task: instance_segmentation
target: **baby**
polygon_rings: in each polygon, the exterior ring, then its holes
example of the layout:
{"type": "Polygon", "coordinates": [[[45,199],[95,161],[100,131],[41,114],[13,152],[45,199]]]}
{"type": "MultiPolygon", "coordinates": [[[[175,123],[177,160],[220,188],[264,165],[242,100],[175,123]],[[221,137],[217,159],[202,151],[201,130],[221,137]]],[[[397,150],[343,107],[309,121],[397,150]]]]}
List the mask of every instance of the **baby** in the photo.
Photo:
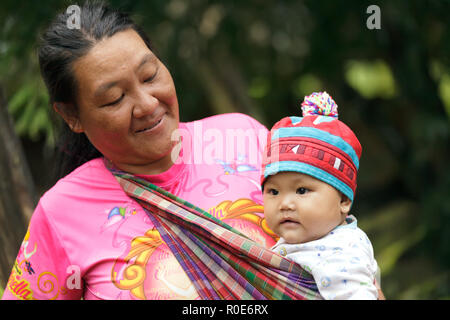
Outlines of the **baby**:
{"type": "Polygon", "coordinates": [[[378,292],[374,283],[378,267],[374,258],[372,245],[365,233],[357,227],[356,217],[349,215],[356,187],[356,177],[362,149],[358,140],[350,128],[337,119],[337,105],[325,91],[307,96],[302,104],[303,117],[286,117],[275,124],[268,136],[268,142],[263,164],[261,181],[263,192],[265,218],[268,225],[280,238],[272,250],[297,263],[312,274],[323,298],[328,299],[378,299],[378,292]]]}

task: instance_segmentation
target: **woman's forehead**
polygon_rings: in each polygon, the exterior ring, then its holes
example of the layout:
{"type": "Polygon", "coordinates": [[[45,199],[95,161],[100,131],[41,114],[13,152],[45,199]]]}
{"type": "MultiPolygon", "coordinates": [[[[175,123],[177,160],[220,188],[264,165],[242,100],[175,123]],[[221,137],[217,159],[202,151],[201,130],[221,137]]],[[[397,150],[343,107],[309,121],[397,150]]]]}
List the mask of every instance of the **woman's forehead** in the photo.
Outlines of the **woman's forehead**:
{"type": "Polygon", "coordinates": [[[140,36],[133,29],[129,29],[124,31],[119,32],[108,38],[103,39],[94,45],[92,49],[84,56],[77,60],[74,64],[74,71],[79,83],[89,83],[93,91],[97,90],[100,86],[107,85],[107,82],[117,81],[128,73],[132,71],[134,72],[147,63],[156,63],[157,59],[147,46],[140,36]]]}

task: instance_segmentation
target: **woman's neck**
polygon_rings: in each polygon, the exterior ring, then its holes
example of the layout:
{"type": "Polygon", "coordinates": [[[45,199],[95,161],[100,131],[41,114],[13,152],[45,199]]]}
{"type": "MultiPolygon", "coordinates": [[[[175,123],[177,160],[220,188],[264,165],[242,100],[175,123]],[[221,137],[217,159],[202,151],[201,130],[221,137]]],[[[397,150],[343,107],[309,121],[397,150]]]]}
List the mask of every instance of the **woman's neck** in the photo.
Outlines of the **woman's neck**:
{"type": "Polygon", "coordinates": [[[122,171],[133,174],[138,175],[155,175],[160,174],[170,169],[179,157],[182,145],[180,140],[172,149],[169,153],[165,155],[161,158],[153,162],[145,164],[138,164],[116,163],[108,160],[110,164],[114,167],[122,171]]]}

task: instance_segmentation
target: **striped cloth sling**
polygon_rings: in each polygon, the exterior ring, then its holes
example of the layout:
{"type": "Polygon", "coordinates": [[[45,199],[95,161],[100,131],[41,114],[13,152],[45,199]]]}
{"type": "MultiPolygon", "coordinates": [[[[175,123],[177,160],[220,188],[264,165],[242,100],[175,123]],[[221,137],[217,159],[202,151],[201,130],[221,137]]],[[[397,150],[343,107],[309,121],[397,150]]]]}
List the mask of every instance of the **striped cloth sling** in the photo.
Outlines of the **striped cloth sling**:
{"type": "Polygon", "coordinates": [[[227,300],[240,299],[246,300],[253,299],[259,300],[272,299],[322,299],[312,276],[298,265],[263,247],[230,226],[190,203],[148,182],[133,175],[108,167],[116,178],[126,194],[137,201],[145,211],[195,287],[197,292],[202,299],[212,300],[219,299],[227,300]]]}

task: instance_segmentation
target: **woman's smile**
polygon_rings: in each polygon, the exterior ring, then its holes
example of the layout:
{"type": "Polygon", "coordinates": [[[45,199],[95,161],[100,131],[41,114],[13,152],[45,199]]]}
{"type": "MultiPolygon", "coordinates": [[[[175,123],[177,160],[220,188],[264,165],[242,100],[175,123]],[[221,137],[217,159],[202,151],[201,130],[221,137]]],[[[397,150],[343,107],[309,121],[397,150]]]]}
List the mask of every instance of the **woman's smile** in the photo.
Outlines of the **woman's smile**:
{"type": "Polygon", "coordinates": [[[161,129],[161,128],[164,124],[165,113],[163,113],[163,114],[154,120],[150,121],[143,125],[140,125],[140,128],[134,131],[135,134],[151,134],[155,133],[161,129]]]}

